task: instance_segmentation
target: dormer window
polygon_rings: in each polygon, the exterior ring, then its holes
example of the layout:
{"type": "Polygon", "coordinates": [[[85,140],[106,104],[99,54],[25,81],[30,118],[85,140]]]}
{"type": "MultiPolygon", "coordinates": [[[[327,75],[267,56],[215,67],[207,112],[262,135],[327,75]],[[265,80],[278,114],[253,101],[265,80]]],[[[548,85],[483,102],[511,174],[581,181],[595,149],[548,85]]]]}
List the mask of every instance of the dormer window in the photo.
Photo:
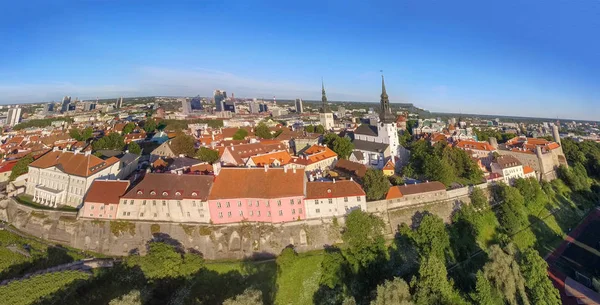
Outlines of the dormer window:
{"type": "Polygon", "coordinates": [[[181,194],[178,190],[175,194],[177,196],[181,196],[181,194]]]}
{"type": "Polygon", "coordinates": [[[164,191],[163,191],[162,195],[164,196],[168,196],[168,192],[164,191]]]}
{"type": "Polygon", "coordinates": [[[191,195],[195,197],[196,195],[197,197],[197,193],[196,192],[192,192],[191,195]]]}
{"type": "Polygon", "coordinates": [[[143,191],[142,190],[138,190],[137,193],[138,195],[142,195],[143,193],[143,191]]]}
{"type": "Polygon", "coordinates": [[[150,194],[152,195],[156,195],[156,192],[155,191],[151,191],[150,194]]]}

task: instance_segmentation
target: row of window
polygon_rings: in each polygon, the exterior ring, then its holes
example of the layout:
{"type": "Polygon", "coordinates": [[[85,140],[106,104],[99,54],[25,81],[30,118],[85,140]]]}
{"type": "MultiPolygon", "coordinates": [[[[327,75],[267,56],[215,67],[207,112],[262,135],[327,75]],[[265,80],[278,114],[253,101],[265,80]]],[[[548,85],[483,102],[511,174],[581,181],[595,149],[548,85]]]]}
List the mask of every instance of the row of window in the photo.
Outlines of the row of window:
{"type": "MultiPolygon", "coordinates": [[[[123,211],[122,216],[129,216],[131,215],[130,212],[124,212],[123,211]]],[[[142,211],[140,214],[139,212],[139,217],[144,217],[144,213],[142,211]]],[[[187,212],[186,215],[188,218],[192,216],[191,215],[190,212],[187,212]]],[[[153,217],[155,218],[158,217],[158,213],[153,213],[153,217]]],[[[170,213],[166,213],[166,217],[170,217],[170,213]]],[[[204,214],[200,214],[200,218],[204,218],[204,214]]],[[[93,214],[90,214],[90,216],[93,216],[93,214]]],[[[102,217],[101,215],[100,217],[102,217]]]]}
{"type": "MultiPolygon", "coordinates": [[[[332,204],[333,203],[333,199],[331,198],[329,198],[328,201],[329,204],[332,204]]],[[[359,203],[361,200],[361,196],[357,196],[356,199],[359,203]]],[[[348,202],[349,198],[348,197],[344,197],[344,202],[348,202]]],[[[318,205],[319,204],[319,200],[315,200],[315,205],[318,205]]]]}
{"type": "MultiPolygon", "coordinates": [[[[98,216],[99,218],[103,218],[103,214],[99,214],[98,216]]],[[[90,217],[94,217],[94,214],[92,213],[89,214],[90,217]]],[[[112,218],[112,215],[110,214],[108,214],[108,218],[112,218]]]]}
{"type": "MultiPolygon", "coordinates": [[[[105,205],[101,204],[99,209],[102,210],[104,210],[105,205]]],[[[94,209],[94,205],[90,205],[90,210],[93,210],[94,209]]],[[[111,205],[110,208],[111,212],[112,211],[114,207],[111,205]]]]}
{"type": "MultiPolygon", "coordinates": [[[[253,206],[253,201],[251,200],[248,201],[248,206],[251,207],[253,206]]],[[[289,201],[290,205],[294,205],[294,199],[290,199],[289,201]]],[[[277,206],[281,206],[282,203],[281,200],[277,200],[277,206]]],[[[242,206],[242,202],[241,201],[237,201],[237,206],[240,207],[242,206]]],[[[217,208],[221,208],[222,207],[221,202],[217,202],[217,208]]],[[[266,207],[270,207],[270,200],[267,200],[266,205],[266,207]]],[[[231,207],[231,205],[229,201],[228,202],[227,200],[226,205],[227,208],[231,207]]],[[[258,200],[255,202],[255,206],[258,207],[260,202],[258,200]]],[[[301,203],[301,199],[298,199],[297,202],[298,205],[302,204],[301,203]]]]}
{"type": "MultiPolygon", "coordinates": [[[[223,218],[223,212],[218,212],[218,216],[219,218],[223,218]]],[[[292,216],[296,214],[296,209],[292,209],[291,212],[292,216]]],[[[226,213],[228,217],[232,217],[232,212],[230,211],[226,213]]],[[[260,211],[256,211],[256,216],[259,217],[261,216],[261,212],[260,211]]],[[[279,210],[278,214],[280,215],[278,216],[283,216],[283,210],[279,210]]],[[[239,211],[239,216],[244,216],[244,214],[242,210],[239,211]]],[[[271,217],[271,211],[267,211],[267,217],[271,217]]],[[[250,211],[249,214],[249,216],[254,216],[254,211],[250,211]]],[[[302,210],[300,207],[298,210],[298,214],[302,214],[302,210]]]]}
{"type": "MultiPolygon", "coordinates": [[[[192,206],[196,208],[197,204],[195,200],[193,201],[192,202],[192,206]]],[[[167,201],[166,200],[162,200],[162,205],[165,206],[167,205],[167,201]]],[[[132,205],[135,203],[135,200],[131,200],[130,199],[129,204],[132,205]]],[[[155,206],[156,206],[157,200],[152,200],[152,204],[155,206]]],[[[143,200],[142,203],[142,205],[146,205],[147,204],[147,200],[143,200]]],[[[177,206],[181,206],[181,201],[179,200],[177,200],[177,206]]],[[[127,200],[123,200],[122,203],[123,205],[127,204],[127,200]]],[[[199,206],[202,207],[203,207],[203,202],[199,202],[199,206]]]]}

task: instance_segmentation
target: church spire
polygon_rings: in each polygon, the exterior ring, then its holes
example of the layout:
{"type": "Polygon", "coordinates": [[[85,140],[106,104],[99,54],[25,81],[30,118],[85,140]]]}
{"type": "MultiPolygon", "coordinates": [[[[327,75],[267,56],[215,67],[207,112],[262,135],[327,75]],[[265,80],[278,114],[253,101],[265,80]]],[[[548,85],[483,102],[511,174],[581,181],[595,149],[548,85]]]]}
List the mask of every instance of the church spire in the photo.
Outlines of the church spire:
{"type": "Polygon", "coordinates": [[[325,91],[323,79],[322,80],[322,113],[327,113],[329,110],[327,102],[326,92],[325,91]]]}
{"type": "Polygon", "coordinates": [[[389,103],[389,99],[386,90],[385,86],[384,77],[382,73],[382,90],[380,104],[381,111],[380,114],[380,121],[384,123],[391,123],[395,122],[395,120],[394,116],[391,112],[391,109],[389,103]]]}

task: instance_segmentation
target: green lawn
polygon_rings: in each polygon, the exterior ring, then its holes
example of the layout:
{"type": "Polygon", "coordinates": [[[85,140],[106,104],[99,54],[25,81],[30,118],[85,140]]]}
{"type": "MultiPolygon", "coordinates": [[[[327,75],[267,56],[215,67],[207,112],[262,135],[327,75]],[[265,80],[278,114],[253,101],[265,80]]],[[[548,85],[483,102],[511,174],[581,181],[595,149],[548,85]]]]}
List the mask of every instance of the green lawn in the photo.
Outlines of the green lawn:
{"type": "Polygon", "coordinates": [[[313,304],[313,294],[317,291],[321,274],[321,263],[323,259],[323,252],[319,252],[302,255],[286,270],[279,275],[277,279],[278,290],[276,295],[275,304],[282,305],[292,304],[296,305],[313,304]]]}
{"type": "MultiPolygon", "coordinates": [[[[319,282],[321,275],[321,262],[323,258],[323,251],[316,251],[308,253],[299,254],[297,260],[288,268],[284,270],[281,274],[277,274],[275,294],[275,299],[274,303],[280,305],[294,305],[313,304],[313,296],[318,288],[319,282]]],[[[205,266],[208,270],[215,271],[221,274],[225,274],[232,271],[237,271],[252,280],[260,280],[261,276],[252,276],[253,271],[271,267],[275,268],[275,262],[271,259],[270,261],[254,262],[207,262],[205,266]],[[253,268],[255,267],[264,267],[262,268],[253,268]]],[[[260,286],[264,283],[248,283],[252,286],[260,286]]]]}

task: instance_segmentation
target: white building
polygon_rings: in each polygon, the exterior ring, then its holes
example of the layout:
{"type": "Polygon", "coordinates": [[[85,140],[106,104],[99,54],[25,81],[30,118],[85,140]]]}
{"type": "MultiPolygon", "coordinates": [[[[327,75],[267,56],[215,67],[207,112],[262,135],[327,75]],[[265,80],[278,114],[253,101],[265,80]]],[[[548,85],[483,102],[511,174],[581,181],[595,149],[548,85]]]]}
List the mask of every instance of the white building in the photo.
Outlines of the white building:
{"type": "Polygon", "coordinates": [[[94,180],[100,178],[111,179],[115,179],[119,173],[120,166],[119,159],[112,157],[106,160],[103,160],[87,152],[83,153],[55,150],[47,153],[30,164],[29,169],[26,193],[32,196],[34,201],[48,206],[55,207],[62,205],[77,207],[83,203],[83,198],[94,180]]]}
{"type": "MultiPolygon", "coordinates": [[[[385,85],[382,77],[381,111],[379,115],[379,122],[375,125],[368,125],[364,124],[358,127],[354,132],[354,141],[355,147],[361,147],[362,153],[368,156],[381,154],[388,149],[382,149],[381,145],[368,145],[365,143],[379,143],[389,147],[389,154],[393,157],[397,157],[400,164],[405,164],[409,158],[409,152],[405,148],[401,146],[399,142],[395,116],[391,112],[388,96],[386,92],[385,85]]],[[[364,164],[374,165],[376,161],[371,158],[364,158],[368,159],[364,164]]],[[[383,166],[383,159],[377,163],[380,168],[383,166]]]]}
{"type": "Polygon", "coordinates": [[[327,99],[324,87],[324,84],[322,84],[322,108],[319,114],[319,119],[320,123],[324,128],[327,131],[332,130],[334,127],[334,121],[333,114],[329,109],[327,102],[327,99]]]}
{"type": "Polygon", "coordinates": [[[162,174],[148,173],[141,182],[121,197],[116,218],[126,220],[166,221],[171,222],[183,222],[210,223],[210,215],[207,201],[210,190],[213,184],[214,176],[196,175],[162,174]]]}
{"type": "Polygon", "coordinates": [[[308,182],[306,185],[306,191],[305,206],[307,219],[329,217],[338,217],[343,216],[349,213],[353,210],[358,209],[366,211],[367,207],[366,198],[366,194],[359,184],[351,180],[334,181],[332,182],[308,182]]]}
{"type": "Polygon", "coordinates": [[[497,158],[495,162],[491,163],[491,167],[492,173],[498,174],[502,176],[505,183],[509,185],[512,184],[515,179],[521,178],[525,178],[524,168],[521,162],[516,158],[512,156],[508,155],[504,155],[497,158]]]}
{"type": "Polygon", "coordinates": [[[11,126],[11,127],[18,124],[20,122],[22,109],[17,106],[18,107],[12,108],[11,107],[8,111],[6,122],[6,125],[11,126]]]}
{"type": "Polygon", "coordinates": [[[298,98],[295,101],[295,107],[296,113],[303,113],[303,103],[302,99],[298,98]]]}

